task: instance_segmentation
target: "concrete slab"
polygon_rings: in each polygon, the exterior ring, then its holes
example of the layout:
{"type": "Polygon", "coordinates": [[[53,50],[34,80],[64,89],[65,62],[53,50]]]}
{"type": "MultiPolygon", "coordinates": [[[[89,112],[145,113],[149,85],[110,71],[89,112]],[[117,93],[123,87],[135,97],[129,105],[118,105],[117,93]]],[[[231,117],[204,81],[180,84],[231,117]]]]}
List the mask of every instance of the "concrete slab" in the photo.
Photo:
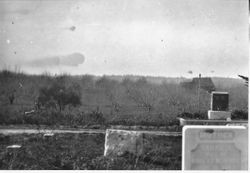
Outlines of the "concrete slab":
{"type": "Polygon", "coordinates": [[[248,121],[246,120],[233,120],[229,121],[223,120],[196,120],[188,119],[178,118],[180,122],[180,126],[189,125],[220,125],[235,124],[244,124],[248,125],[248,121]]]}

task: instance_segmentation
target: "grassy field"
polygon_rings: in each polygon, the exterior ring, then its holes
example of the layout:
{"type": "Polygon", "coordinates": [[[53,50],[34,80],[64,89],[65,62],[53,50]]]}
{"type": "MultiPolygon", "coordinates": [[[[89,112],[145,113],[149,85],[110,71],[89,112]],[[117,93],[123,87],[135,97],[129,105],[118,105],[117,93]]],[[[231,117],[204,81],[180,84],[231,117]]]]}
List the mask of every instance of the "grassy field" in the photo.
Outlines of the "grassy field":
{"type": "Polygon", "coordinates": [[[86,169],[91,170],[154,170],[181,170],[181,137],[167,137],[157,138],[153,137],[148,141],[148,145],[145,146],[145,154],[139,157],[129,154],[122,157],[103,157],[104,149],[104,134],[56,134],[52,137],[45,138],[42,134],[34,135],[22,134],[24,135],[0,135],[0,169],[3,170],[79,170],[77,169],[84,170],[86,169]],[[21,148],[17,149],[10,149],[5,147],[15,144],[21,145],[21,148]]]}
{"type": "MultiPolygon", "coordinates": [[[[189,118],[207,118],[207,112],[210,108],[210,94],[204,90],[200,90],[200,103],[198,103],[197,92],[197,88],[186,89],[181,86],[180,82],[186,80],[182,78],[145,77],[141,76],[93,76],[89,75],[73,76],[64,74],[60,75],[51,75],[47,74],[37,75],[31,75],[3,70],[0,73],[0,125],[21,124],[46,125],[52,126],[63,125],[74,127],[80,126],[101,125],[153,125],[157,126],[162,125],[179,125],[175,118],[184,114],[189,116],[189,118]]],[[[229,110],[232,111],[233,119],[247,119],[248,115],[248,89],[241,79],[227,78],[212,78],[217,91],[225,91],[229,92],[229,110]]]]}

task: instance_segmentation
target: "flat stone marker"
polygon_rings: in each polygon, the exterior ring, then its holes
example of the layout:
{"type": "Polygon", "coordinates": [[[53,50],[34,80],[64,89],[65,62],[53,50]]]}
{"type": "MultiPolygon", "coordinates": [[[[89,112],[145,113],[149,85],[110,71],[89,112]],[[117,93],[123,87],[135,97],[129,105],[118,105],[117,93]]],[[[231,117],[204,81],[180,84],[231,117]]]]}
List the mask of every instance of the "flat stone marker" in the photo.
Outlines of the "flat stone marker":
{"type": "Polygon", "coordinates": [[[200,126],[197,125],[193,126],[183,126],[182,147],[182,170],[248,170],[248,129],[243,126],[200,126]]]}
{"type": "MultiPolygon", "coordinates": [[[[126,130],[110,129],[106,129],[104,156],[113,157],[122,157],[127,154],[134,154],[132,155],[154,158],[154,161],[160,162],[166,164],[169,162],[168,158],[171,153],[175,153],[173,157],[180,159],[181,157],[181,134],[176,132],[152,131],[138,131],[126,130]],[[173,147],[171,146],[176,145],[173,147]]],[[[178,161],[181,162],[181,160],[178,161]]]]}
{"type": "Polygon", "coordinates": [[[120,130],[114,129],[107,129],[106,132],[105,141],[105,145],[104,156],[121,156],[128,152],[137,155],[141,155],[143,152],[143,142],[142,133],[135,131],[120,130]]]}

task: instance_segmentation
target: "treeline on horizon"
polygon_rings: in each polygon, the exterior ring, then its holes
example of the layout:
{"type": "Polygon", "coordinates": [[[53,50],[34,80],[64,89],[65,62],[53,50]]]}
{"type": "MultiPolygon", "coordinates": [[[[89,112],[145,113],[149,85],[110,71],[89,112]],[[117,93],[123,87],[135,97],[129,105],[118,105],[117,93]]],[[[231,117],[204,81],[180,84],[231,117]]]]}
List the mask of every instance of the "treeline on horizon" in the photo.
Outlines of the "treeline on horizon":
{"type": "MultiPolygon", "coordinates": [[[[83,75],[71,76],[67,74],[57,75],[44,74],[38,75],[31,75],[4,70],[0,72],[0,120],[1,124],[33,124],[64,125],[77,126],[95,124],[102,124],[108,125],[112,124],[133,125],[164,125],[176,123],[176,117],[184,115],[194,115],[199,118],[206,119],[208,110],[210,109],[210,94],[204,90],[200,90],[200,100],[198,96],[197,88],[187,89],[181,86],[180,83],[188,79],[182,78],[171,78],[143,76],[103,76],[99,77],[90,75],[83,75]]],[[[241,79],[229,78],[212,78],[217,91],[229,91],[229,108],[236,119],[247,118],[248,106],[248,89],[241,79]]]]}

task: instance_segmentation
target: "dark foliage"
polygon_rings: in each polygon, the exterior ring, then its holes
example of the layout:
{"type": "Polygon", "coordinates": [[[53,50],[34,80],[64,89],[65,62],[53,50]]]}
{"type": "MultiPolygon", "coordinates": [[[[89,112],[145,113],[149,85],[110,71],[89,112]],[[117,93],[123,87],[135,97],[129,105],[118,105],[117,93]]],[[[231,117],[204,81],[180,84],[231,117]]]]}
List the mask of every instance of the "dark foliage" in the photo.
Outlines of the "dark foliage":
{"type": "Polygon", "coordinates": [[[248,112],[240,110],[234,110],[231,114],[232,121],[233,120],[248,120],[248,112]]]}
{"type": "Polygon", "coordinates": [[[192,113],[184,112],[180,114],[179,113],[178,117],[186,119],[201,119],[205,120],[208,119],[207,112],[201,112],[197,113],[199,112],[192,113]]]}
{"type": "Polygon", "coordinates": [[[60,111],[64,109],[66,105],[71,105],[76,106],[81,104],[81,100],[80,96],[77,92],[70,88],[67,88],[59,83],[55,83],[52,85],[53,86],[40,88],[39,93],[38,102],[43,106],[48,107],[52,107],[56,108],[58,106],[60,111]]]}

